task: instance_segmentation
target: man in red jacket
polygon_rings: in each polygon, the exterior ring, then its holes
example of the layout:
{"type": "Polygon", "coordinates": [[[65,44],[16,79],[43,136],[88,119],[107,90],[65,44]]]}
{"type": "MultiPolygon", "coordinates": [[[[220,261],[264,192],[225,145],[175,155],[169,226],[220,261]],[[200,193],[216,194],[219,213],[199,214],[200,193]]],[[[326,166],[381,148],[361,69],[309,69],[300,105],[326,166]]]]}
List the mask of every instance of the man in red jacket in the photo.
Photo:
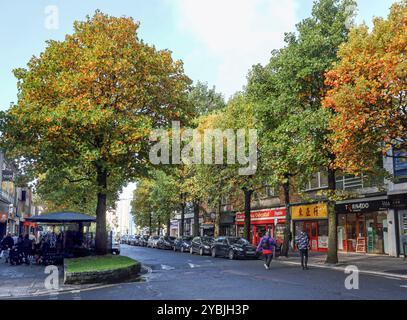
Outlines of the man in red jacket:
{"type": "Polygon", "coordinates": [[[265,261],[264,266],[266,270],[270,270],[270,265],[272,261],[273,257],[273,246],[275,246],[275,240],[271,237],[269,232],[266,232],[264,236],[261,239],[257,247],[257,252],[261,252],[263,255],[265,261]]]}

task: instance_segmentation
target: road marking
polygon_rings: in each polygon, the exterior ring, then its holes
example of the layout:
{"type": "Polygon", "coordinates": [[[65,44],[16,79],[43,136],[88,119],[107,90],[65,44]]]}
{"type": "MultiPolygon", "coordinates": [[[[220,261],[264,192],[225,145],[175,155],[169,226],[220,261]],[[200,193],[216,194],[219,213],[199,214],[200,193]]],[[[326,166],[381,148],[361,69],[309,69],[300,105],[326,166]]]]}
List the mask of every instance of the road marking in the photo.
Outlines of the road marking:
{"type": "Polygon", "coordinates": [[[400,285],[400,287],[405,288],[407,288],[407,285],[400,285]]]}
{"type": "Polygon", "coordinates": [[[189,268],[193,268],[200,267],[200,265],[189,263],[187,264],[191,267],[189,268]]]}
{"type": "MultiPolygon", "coordinates": [[[[399,279],[397,280],[403,279],[403,280],[407,279],[407,275],[402,275],[390,273],[366,270],[359,270],[359,274],[364,274],[377,276],[386,277],[393,277],[399,279]]],[[[313,267],[341,271],[345,271],[345,267],[325,266],[327,265],[312,264],[308,263],[308,266],[313,267]]],[[[295,265],[299,266],[301,264],[297,262],[287,261],[281,261],[281,260],[277,262],[279,262],[283,264],[288,264],[295,265]]]]}
{"type": "Polygon", "coordinates": [[[391,280],[403,280],[401,278],[391,277],[384,277],[391,280]]]}
{"type": "Polygon", "coordinates": [[[176,269],[174,267],[162,264],[161,265],[161,269],[164,270],[171,270],[176,269]]]}

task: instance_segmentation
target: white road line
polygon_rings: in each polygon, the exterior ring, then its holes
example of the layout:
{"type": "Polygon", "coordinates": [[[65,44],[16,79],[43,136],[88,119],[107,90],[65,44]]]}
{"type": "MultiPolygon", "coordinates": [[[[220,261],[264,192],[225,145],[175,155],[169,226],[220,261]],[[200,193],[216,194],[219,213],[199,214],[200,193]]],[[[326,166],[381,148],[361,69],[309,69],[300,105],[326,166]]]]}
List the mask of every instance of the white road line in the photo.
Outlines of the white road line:
{"type": "Polygon", "coordinates": [[[164,270],[171,270],[176,269],[174,267],[167,265],[161,264],[161,269],[164,270]]]}
{"type": "Polygon", "coordinates": [[[400,287],[405,288],[407,288],[407,285],[400,285],[400,287]]]}
{"type": "Polygon", "coordinates": [[[391,277],[385,277],[386,279],[395,280],[403,280],[401,278],[391,277]]]}
{"type": "Polygon", "coordinates": [[[200,267],[200,265],[189,263],[187,264],[191,267],[189,268],[195,268],[200,267]]]}
{"type": "MultiPolygon", "coordinates": [[[[407,276],[403,275],[375,271],[365,270],[359,270],[359,273],[362,274],[372,275],[384,277],[392,277],[405,280],[407,279],[407,276]]],[[[345,267],[340,267],[328,266],[316,264],[309,264],[308,262],[308,266],[313,267],[341,271],[345,271],[345,267]]],[[[300,265],[300,263],[289,261],[279,261],[280,263],[287,264],[296,265],[300,265]]]]}

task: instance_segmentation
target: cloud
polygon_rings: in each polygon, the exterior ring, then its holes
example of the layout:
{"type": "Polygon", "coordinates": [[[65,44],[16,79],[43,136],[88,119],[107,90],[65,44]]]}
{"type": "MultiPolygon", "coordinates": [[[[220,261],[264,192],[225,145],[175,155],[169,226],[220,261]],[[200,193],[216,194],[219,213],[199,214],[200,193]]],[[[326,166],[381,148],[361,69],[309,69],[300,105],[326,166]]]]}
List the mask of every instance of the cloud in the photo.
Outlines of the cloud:
{"type": "Polygon", "coordinates": [[[183,32],[191,34],[197,42],[204,46],[205,51],[200,51],[200,54],[207,54],[216,59],[217,65],[217,73],[215,77],[215,84],[219,90],[228,96],[241,89],[245,83],[248,70],[256,63],[266,63],[270,57],[270,51],[283,46],[284,32],[294,30],[296,20],[296,10],[297,6],[295,0],[287,0],[283,2],[279,0],[176,0],[175,3],[179,27],[183,32]]]}

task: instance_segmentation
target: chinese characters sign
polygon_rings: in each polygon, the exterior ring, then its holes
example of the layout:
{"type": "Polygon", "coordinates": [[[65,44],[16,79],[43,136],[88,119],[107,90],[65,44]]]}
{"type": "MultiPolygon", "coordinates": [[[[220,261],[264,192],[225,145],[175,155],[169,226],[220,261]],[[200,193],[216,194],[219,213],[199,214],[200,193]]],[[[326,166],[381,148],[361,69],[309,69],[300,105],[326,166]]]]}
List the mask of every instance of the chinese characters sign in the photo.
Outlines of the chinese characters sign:
{"type": "Polygon", "coordinates": [[[294,220],[318,219],[326,219],[328,216],[327,204],[325,203],[321,203],[317,204],[314,204],[298,206],[294,206],[291,208],[292,218],[294,220]]]}

